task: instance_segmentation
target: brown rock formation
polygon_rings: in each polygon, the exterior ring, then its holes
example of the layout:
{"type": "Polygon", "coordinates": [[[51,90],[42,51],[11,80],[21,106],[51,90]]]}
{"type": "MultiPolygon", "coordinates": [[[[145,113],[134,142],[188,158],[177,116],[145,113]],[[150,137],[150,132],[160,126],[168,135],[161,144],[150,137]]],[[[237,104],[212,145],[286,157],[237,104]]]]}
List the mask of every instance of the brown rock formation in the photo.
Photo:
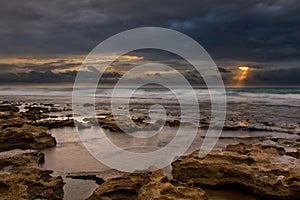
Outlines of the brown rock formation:
{"type": "Polygon", "coordinates": [[[58,120],[52,119],[48,119],[50,120],[46,120],[31,122],[29,123],[35,126],[40,126],[47,127],[49,129],[55,128],[68,127],[73,127],[75,126],[74,121],[73,119],[58,120]]]}
{"type": "Polygon", "coordinates": [[[0,152],[0,170],[5,171],[13,170],[17,168],[32,167],[38,166],[44,162],[44,154],[41,152],[34,150],[25,150],[16,149],[12,150],[3,152],[0,152]]]}
{"type": "Polygon", "coordinates": [[[44,161],[44,154],[40,152],[33,150],[13,150],[9,151],[0,153],[0,199],[7,200],[19,200],[48,199],[57,200],[63,198],[63,187],[64,183],[61,177],[52,177],[51,175],[52,171],[38,169],[37,167],[44,161]]]}
{"type": "Polygon", "coordinates": [[[171,179],[163,175],[161,170],[155,172],[151,175],[146,173],[125,175],[125,176],[108,180],[98,187],[94,193],[87,199],[90,200],[102,199],[111,200],[115,200],[119,199],[128,200],[149,200],[168,199],[172,200],[181,199],[192,199],[203,200],[207,199],[204,191],[198,188],[189,187],[185,184],[171,179]]]}
{"type": "Polygon", "coordinates": [[[64,183],[61,177],[53,177],[49,174],[53,173],[50,171],[46,171],[33,168],[27,168],[18,173],[0,174],[0,199],[8,200],[12,200],[19,199],[17,200],[38,199],[48,199],[57,200],[63,198],[63,187],[64,183]]]}
{"type": "Polygon", "coordinates": [[[238,144],[236,145],[229,145],[222,151],[213,151],[208,155],[202,159],[198,157],[198,151],[177,161],[172,164],[173,168],[172,172],[175,179],[184,182],[200,186],[217,186],[240,185],[245,187],[256,194],[265,197],[293,199],[296,199],[300,197],[300,160],[286,155],[285,150],[282,148],[271,145],[252,145],[238,144]]]}
{"type": "Polygon", "coordinates": [[[55,138],[50,135],[52,134],[47,133],[47,129],[40,127],[33,126],[25,124],[21,127],[11,127],[3,129],[0,129],[0,151],[5,151],[13,149],[39,149],[56,146],[56,143],[55,138]]]}

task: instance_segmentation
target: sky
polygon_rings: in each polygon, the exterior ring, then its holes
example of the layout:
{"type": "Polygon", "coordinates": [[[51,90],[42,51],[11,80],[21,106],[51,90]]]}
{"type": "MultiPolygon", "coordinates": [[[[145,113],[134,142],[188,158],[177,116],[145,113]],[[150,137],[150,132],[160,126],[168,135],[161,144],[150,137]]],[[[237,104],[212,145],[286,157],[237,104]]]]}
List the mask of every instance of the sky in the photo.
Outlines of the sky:
{"type": "MultiPolygon", "coordinates": [[[[133,0],[129,1],[113,0],[29,0],[23,1],[17,0],[1,1],[0,12],[0,84],[29,83],[61,83],[74,81],[77,72],[88,53],[101,42],[113,35],[129,29],[143,27],[160,27],[167,28],[182,32],[195,40],[203,46],[217,65],[227,86],[300,86],[300,24],[300,5],[298,0],[267,0],[263,1],[253,0],[249,1],[237,0],[222,1],[218,0],[157,1],[133,0]]],[[[149,62],[161,62],[168,65],[184,75],[189,80],[195,84],[203,82],[200,76],[191,68],[187,62],[175,55],[166,52],[151,50],[142,50],[129,53],[119,58],[104,74],[103,80],[108,83],[113,83],[129,69],[137,65],[149,62]]],[[[93,74],[93,70],[98,70],[91,67],[85,72],[93,74]]],[[[149,70],[150,75],[162,75],[149,70]]]]}

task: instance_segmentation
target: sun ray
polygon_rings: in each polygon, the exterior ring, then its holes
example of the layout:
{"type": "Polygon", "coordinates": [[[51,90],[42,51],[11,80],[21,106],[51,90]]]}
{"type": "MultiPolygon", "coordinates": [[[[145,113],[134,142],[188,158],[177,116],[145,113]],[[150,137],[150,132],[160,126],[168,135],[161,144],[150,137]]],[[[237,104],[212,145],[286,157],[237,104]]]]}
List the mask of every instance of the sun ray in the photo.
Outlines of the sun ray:
{"type": "Polygon", "coordinates": [[[235,76],[233,77],[232,81],[232,85],[234,85],[236,87],[240,87],[244,85],[244,81],[247,77],[248,71],[249,71],[249,67],[245,66],[239,66],[238,68],[239,70],[235,76]]]}

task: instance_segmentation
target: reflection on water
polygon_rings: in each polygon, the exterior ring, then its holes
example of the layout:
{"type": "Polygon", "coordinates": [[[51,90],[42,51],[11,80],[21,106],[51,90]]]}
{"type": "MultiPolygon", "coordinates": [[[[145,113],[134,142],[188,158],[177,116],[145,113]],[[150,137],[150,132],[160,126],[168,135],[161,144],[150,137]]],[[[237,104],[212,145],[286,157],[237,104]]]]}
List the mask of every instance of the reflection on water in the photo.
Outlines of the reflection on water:
{"type": "MultiPolygon", "coordinates": [[[[66,177],[67,174],[100,174],[104,178],[110,178],[116,176],[112,170],[91,156],[81,143],[78,136],[75,128],[66,127],[59,129],[53,129],[49,132],[57,139],[57,145],[56,147],[43,150],[46,156],[46,160],[43,166],[44,168],[54,170],[56,175],[61,175],[65,180],[66,184],[64,189],[65,191],[65,199],[83,199],[90,195],[97,185],[93,181],[79,180],[74,180],[66,177]]],[[[156,150],[168,144],[172,139],[176,133],[177,128],[165,127],[160,133],[151,139],[145,139],[135,138],[122,133],[113,133],[107,132],[106,134],[109,139],[120,148],[135,152],[147,152],[156,150]]],[[[245,143],[258,143],[261,139],[261,137],[274,137],[274,134],[282,137],[283,133],[272,133],[260,131],[261,132],[231,131],[223,131],[221,137],[215,147],[215,149],[220,149],[229,144],[244,142],[245,143]]],[[[193,143],[186,154],[190,153],[195,150],[200,148],[206,132],[200,129],[193,143]]],[[[211,194],[216,200],[223,199],[225,200],[233,198],[225,197],[226,193],[219,191],[211,194]],[[224,198],[221,198],[219,194],[225,194],[224,198]]],[[[93,128],[83,130],[87,133],[93,131],[93,128]]],[[[109,152],[111,149],[101,149],[105,152],[109,152]]],[[[189,128],[186,128],[186,133],[189,134],[189,128]]],[[[182,138],[182,145],[184,145],[184,138],[182,138]]],[[[241,196],[241,195],[230,193],[236,196],[241,196]]],[[[110,152],[114,154],[119,152],[110,152]]],[[[249,197],[249,200],[254,199],[249,197]]],[[[170,168],[168,172],[170,174],[170,168]]]]}
{"type": "Polygon", "coordinates": [[[46,156],[45,162],[42,167],[54,170],[57,174],[63,175],[67,173],[77,172],[92,171],[103,171],[108,169],[108,168],[93,158],[83,146],[80,141],[78,136],[76,133],[74,128],[64,128],[60,129],[54,129],[49,132],[55,137],[57,142],[57,146],[52,148],[46,149],[43,151],[46,156]]]}
{"type": "Polygon", "coordinates": [[[65,191],[64,199],[67,200],[82,200],[86,198],[92,194],[93,192],[98,186],[95,182],[96,181],[86,180],[81,180],[68,178],[64,178],[64,182],[66,183],[64,187],[64,193],[65,191]]]}
{"type": "Polygon", "coordinates": [[[205,189],[205,191],[207,195],[209,200],[242,200],[240,199],[247,200],[257,200],[259,199],[250,194],[248,194],[234,190],[217,190],[205,189]]]}
{"type": "MultiPolygon", "coordinates": [[[[59,129],[53,129],[49,132],[57,139],[57,146],[55,147],[43,150],[46,155],[46,160],[43,166],[45,168],[54,170],[56,173],[60,174],[80,172],[99,172],[108,170],[110,169],[97,160],[88,152],[80,141],[76,128],[66,127],[59,129]]],[[[114,133],[106,132],[106,136],[116,145],[122,149],[133,152],[149,152],[154,151],[168,144],[173,138],[176,133],[177,129],[172,127],[164,127],[160,133],[153,137],[149,138],[138,138],[132,137],[124,133],[114,133]]],[[[240,142],[247,143],[257,143],[264,139],[273,137],[282,138],[291,137],[292,135],[276,132],[252,131],[254,132],[242,131],[223,131],[221,136],[214,149],[220,149],[229,144],[240,143],[240,142]]],[[[195,140],[187,151],[186,154],[190,153],[201,147],[203,138],[206,134],[204,130],[199,130],[195,140]]],[[[103,146],[100,152],[115,154],[121,152],[110,152],[112,149],[107,149],[103,146]]],[[[85,135],[86,134],[93,132],[93,128],[83,130],[85,135]]],[[[92,139],[88,141],[97,145],[97,141],[92,139]]],[[[186,145],[184,136],[182,138],[182,145],[186,145]]],[[[189,134],[189,128],[186,128],[186,133],[189,134]]]]}

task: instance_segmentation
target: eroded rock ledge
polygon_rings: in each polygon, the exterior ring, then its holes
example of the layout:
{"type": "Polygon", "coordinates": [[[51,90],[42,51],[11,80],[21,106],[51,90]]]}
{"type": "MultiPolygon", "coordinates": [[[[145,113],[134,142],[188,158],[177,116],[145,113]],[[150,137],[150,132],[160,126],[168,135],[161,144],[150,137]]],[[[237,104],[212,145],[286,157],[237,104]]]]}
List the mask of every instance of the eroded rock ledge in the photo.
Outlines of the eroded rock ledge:
{"type": "Polygon", "coordinates": [[[51,134],[47,133],[47,129],[40,127],[33,126],[26,124],[25,124],[20,127],[9,127],[4,129],[0,128],[0,151],[5,151],[15,149],[17,148],[22,149],[40,149],[50,147],[52,147],[56,145],[56,141],[54,137],[51,136],[51,134]]]}
{"type": "Polygon", "coordinates": [[[205,193],[202,189],[190,187],[186,183],[181,183],[173,179],[164,176],[162,170],[157,171],[150,174],[146,173],[126,175],[122,177],[110,179],[105,182],[99,186],[96,190],[87,200],[96,200],[100,199],[111,200],[120,200],[118,199],[127,200],[153,200],[166,199],[171,200],[182,199],[189,199],[206,200],[207,198],[205,193]]]}
{"type": "Polygon", "coordinates": [[[40,152],[33,150],[10,150],[12,151],[0,152],[0,199],[7,200],[12,200],[19,199],[17,200],[40,199],[47,199],[58,200],[63,199],[63,187],[64,183],[61,177],[52,177],[51,175],[52,171],[39,169],[38,167],[44,160],[44,154],[40,152]]]}
{"type": "Polygon", "coordinates": [[[208,186],[219,187],[231,185],[239,185],[247,188],[252,192],[262,197],[272,197],[272,199],[299,199],[300,195],[300,160],[286,154],[286,152],[284,148],[273,145],[264,144],[254,145],[239,144],[235,145],[229,145],[222,151],[213,151],[203,158],[199,158],[198,155],[199,151],[197,151],[192,154],[172,163],[173,170],[172,173],[175,179],[195,186],[206,187],[208,186]]]}

